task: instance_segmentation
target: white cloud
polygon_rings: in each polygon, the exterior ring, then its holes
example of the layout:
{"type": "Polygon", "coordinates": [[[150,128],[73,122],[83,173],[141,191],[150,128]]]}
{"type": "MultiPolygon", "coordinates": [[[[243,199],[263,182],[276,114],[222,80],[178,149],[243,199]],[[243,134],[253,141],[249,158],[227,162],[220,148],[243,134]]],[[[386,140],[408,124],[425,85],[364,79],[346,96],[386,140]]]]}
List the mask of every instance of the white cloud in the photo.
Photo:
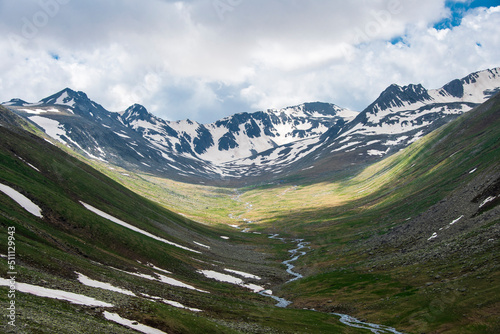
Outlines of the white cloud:
{"type": "Polygon", "coordinates": [[[0,34],[10,37],[0,41],[0,99],[5,100],[15,97],[36,101],[65,87],[86,91],[90,97],[110,110],[122,110],[136,102],[143,104],[155,114],[168,119],[189,118],[203,122],[212,121],[235,112],[286,106],[303,102],[321,100],[357,109],[365,107],[390,83],[422,82],[433,88],[472,71],[499,65],[496,57],[500,48],[497,9],[475,9],[465,16],[461,25],[450,30],[434,31],[433,24],[450,15],[444,0],[356,0],[352,1],[292,0],[201,0],[181,1],[89,0],[84,2],[69,0],[26,1],[0,3],[0,34]],[[404,35],[404,43],[393,45],[386,41],[404,35]]]}
{"type": "Polygon", "coordinates": [[[421,83],[430,88],[440,87],[452,79],[459,78],[477,70],[499,66],[497,55],[500,48],[498,21],[500,16],[497,9],[475,9],[463,18],[462,25],[449,30],[437,31],[428,25],[423,26],[417,22],[412,25],[406,25],[404,41],[394,45],[382,39],[375,39],[355,47],[348,44],[344,45],[345,57],[333,58],[328,62],[316,68],[305,68],[304,73],[293,73],[301,80],[292,80],[286,75],[280,76],[276,73],[260,73],[258,84],[252,84],[252,92],[254,107],[261,108],[265,106],[282,106],[287,97],[291,97],[292,102],[315,100],[326,100],[359,110],[375,99],[382,90],[392,83],[406,84],[413,83],[421,83]],[[278,79],[271,82],[270,77],[278,79]]]}

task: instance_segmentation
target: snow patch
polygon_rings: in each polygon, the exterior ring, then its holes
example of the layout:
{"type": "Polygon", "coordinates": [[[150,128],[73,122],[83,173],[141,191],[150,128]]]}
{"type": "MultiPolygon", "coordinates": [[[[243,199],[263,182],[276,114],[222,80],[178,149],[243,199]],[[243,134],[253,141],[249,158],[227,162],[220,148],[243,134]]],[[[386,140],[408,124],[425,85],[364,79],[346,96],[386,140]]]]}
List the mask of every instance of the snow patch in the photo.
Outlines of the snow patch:
{"type": "Polygon", "coordinates": [[[487,204],[487,203],[491,202],[497,198],[497,196],[491,196],[487,198],[480,204],[479,208],[481,208],[487,204]]]}
{"type": "Polygon", "coordinates": [[[68,100],[69,96],[67,92],[65,90],[54,103],[55,104],[60,105],[64,105],[72,107],[74,107],[75,103],[76,103],[73,99],[69,99],[68,103],[63,101],[68,100]]]}
{"type": "Polygon", "coordinates": [[[88,277],[80,273],[76,272],[75,272],[78,276],[78,281],[84,285],[91,287],[99,288],[102,289],[115,292],[126,295],[132,296],[136,297],[136,294],[131,291],[116,287],[108,283],[102,282],[95,280],[91,279],[88,277]]]}
{"type": "Polygon", "coordinates": [[[160,297],[152,296],[149,295],[144,293],[141,293],[141,296],[143,296],[154,301],[160,301],[164,303],[177,308],[184,309],[194,312],[202,312],[202,310],[195,308],[188,307],[178,302],[165,299],[160,297]]]}
{"type": "Polygon", "coordinates": [[[367,153],[368,155],[373,156],[382,156],[386,154],[387,154],[389,149],[385,151],[376,150],[372,149],[373,150],[368,150],[367,153]]]}
{"type": "Polygon", "coordinates": [[[206,277],[212,279],[222,282],[238,285],[249,289],[256,293],[265,290],[263,287],[253,284],[247,284],[240,278],[210,270],[198,270],[198,272],[202,274],[206,277]]]}
{"type": "Polygon", "coordinates": [[[464,217],[462,214],[462,216],[456,219],[449,224],[450,226],[453,225],[462,219],[464,217]]]}
{"type": "Polygon", "coordinates": [[[195,241],[193,241],[193,243],[199,246],[209,249],[211,249],[211,247],[200,243],[195,241]]]}
{"type": "MultiPolygon", "coordinates": [[[[24,283],[16,282],[16,291],[26,293],[42,297],[67,301],[74,304],[95,307],[114,307],[114,305],[109,303],[103,302],[90,297],[61,290],[51,289],[46,288],[34,285],[24,283]]],[[[0,286],[11,286],[12,281],[4,278],[0,278],[0,286]]]]}
{"type": "Polygon", "coordinates": [[[40,172],[40,170],[36,167],[29,163],[21,157],[17,155],[16,156],[17,158],[30,167],[38,172],[40,172]]]}
{"type": "Polygon", "coordinates": [[[383,145],[388,146],[395,146],[399,145],[405,141],[410,137],[407,136],[402,136],[395,140],[390,141],[392,140],[386,141],[387,142],[383,145]]]}
{"type": "Polygon", "coordinates": [[[39,116],[33,116],[28,118],[29,119],[43,129],[48,136],[59,141],[65,145],[68,143],[62,139],[62,135],[63,136],[67,137],[65,131],[62,126],[58,121],[43,117],[39,116]]]}
{"type": "Polygon", "coordinates": [[[27,211],[36,217],[43,218],[40,207],[38,206],[25,196],[17,191],[10,187],[0,183],[0,191],[7,195],[21,206],[27,211]]]}
{"type": "Polygon", "coordinates": [[[119,133],[115,131],[112,132],[117,135],[119,135],[117,136],[124,138],[129,139],[132,138],[124,134],[119,133]]]}
{"type": "Polygon", "coordinates": [[[197,288],[193,286],[172,278],[166,276],[161,274],[155,273],[156,277],[151,276],[146,274],[129,272],[115,268],[109,267],[111,268],[118,271],[131,275],[138,277],[139,277],[153,281],[156,281],[170,285],[178,287],[185,288],[196,291],[204,293],[208,293],[210,292],[204,290],[198,289],[197,288]]]}
{"type": "Polygon", "coordinates": [[[245,278],[255,279],[257,280],[261,280],[261,277],[255,275],[240,271],[228,269],[223,269],[227,272],[228,272],[241,276],[245,278]]]}
{"type": "Polygon", "coordinates": [[[160,300],[164,303],[174,307],[188,310],[194,312],[202,312],[202,310],[201,309],[193,308],[188,307],[178,302],[164,299],[160,300]]]}
{"type": "Polygon", "coordinates": [[[147,263],[147,266],[152,268],[158,271],[168,274],[172,274],[173,273],[169,271],[161,268],[157,267],[151,263],[147,263]]]}
{"type": "Polygon", "coordinates": [[[27,162],[25,162],[27,165],[38,172],[40,172],[40,170],[38,168],[27,162]]]}
{"type": "Polygon", "coordinates": [[[164,332],[159,330],[152,327],[141,324],[135,321],[130,320],[123,318],[119,315],[115,313],[111,313],[106,311],[103,314],[106,319],[117,323],[124,326],[135,330],[142,333],[149,334],[167,334],[164,332]]]}
{"type": "Polygon", "coordinates": [[[48,111],[44,109],[18,109],[21,111],[31,114],[39,115],[40,114],[45,113],[48,111]]]}
{"type": "Polygon", "coordinates": [[[125,222],[110,215],[90,205],[80,201],[81,204],[88,210],[93,212],[98,215],[115,223],[129,229],[154,239],[170,245],[186,250],[196,253],[201,254],[201,252],[192,249],[178,244],[156,236],[150,233],[145,231],[125,222]]]}
{"type": "Polygon", "coordinates": [[[355,142],[351,142],[339,148],[335,149],[331,151],[332,153],[334,152],[343,151],[341,150],[346,150],[346,149],[357,145],[362,143],[358,141],[353,141],[355,142]]]}

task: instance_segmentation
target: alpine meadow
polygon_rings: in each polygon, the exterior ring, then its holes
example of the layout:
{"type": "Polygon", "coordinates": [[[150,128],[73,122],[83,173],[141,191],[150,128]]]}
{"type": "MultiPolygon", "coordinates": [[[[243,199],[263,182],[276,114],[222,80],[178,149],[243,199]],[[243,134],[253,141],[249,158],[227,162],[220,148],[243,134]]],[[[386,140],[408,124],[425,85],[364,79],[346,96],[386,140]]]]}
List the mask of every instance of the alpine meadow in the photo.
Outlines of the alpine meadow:
{"type": "Polygon", "coordinates": [[[0,333],[39,334],[111,333],[182,334],[200,333],[485,334],[500,334],[500,66],[500,2],[489,0],[328,0],[216,0],[104,0],[72,1],[66,0],[0,1],[0,157],[0,333]]]}

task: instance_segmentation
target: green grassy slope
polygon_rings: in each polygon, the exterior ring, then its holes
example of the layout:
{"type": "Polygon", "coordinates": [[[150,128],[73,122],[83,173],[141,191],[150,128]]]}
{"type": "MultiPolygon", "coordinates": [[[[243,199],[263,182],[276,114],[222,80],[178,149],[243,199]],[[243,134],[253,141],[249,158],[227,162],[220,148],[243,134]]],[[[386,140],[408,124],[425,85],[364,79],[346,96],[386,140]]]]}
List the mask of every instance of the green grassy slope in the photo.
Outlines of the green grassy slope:
{"type": "MultiPolygon", "coordinates": [[[[243,217],[257,223],[249,225],[253,230],[286,234],[292,237],[304,237],[311,242],[312,252],[299,260],[300,270],[307,278],[283,286],[281,292],[294,301],[294,307],[305,307],[351,314],[411,332],[495,333],[498,329],[499,290],[498,273],[498,198],[478,208],[488,197],[498,196],[500,168],[500,128],[499,95],[482,106],[424,138],[402,151],[362,170],[346,171],[342,177],[321,182],[258,186],[239,189],[240,197],[235,202],[233,190],[182,184],[146,176],[123,177],[111,171],[105,171],[122,183],[197,219],[207,219],[214,222],[238,222],[244,226],[243,217]],[[228,219],[228,212],[233,212],[236,219],[228,219]],[[175,190],[161,191],[167,185],[175,190]],[[428,240],[437,231],[438,238],[428,240]],[[449,224],[462,216],[456,224],[449,224]]],[[[286,247],[277,243],[273,251],[278,257],[287,258],[286,247]]]]}
{"type": "MultiPolygon", "coordinates": [[[[327,312],[345,313],[411,333],[497,333],[500,329],[499,225],[500,207],[500,95],[394,155],[362,170],[353,169],[334,179],[277,185],[254,186],[236,190],[183,184],[150,176],[130,173],[92,162],[104,175],[35,136],[0,126],[0,181],[22,191],[42,207],[45,219],[40,220],[27,213],[7,197],[0,194],[0,222],[4,228],[15,224],[18,236],[20,280],[77,291],[117,305],[114,310],[122,315],[173,333],[236,332],[335,333],[368,332],[343,326],[327,312]],[[262,275],[274,292],[294,301],[290,309],[276,309],[271,301],[234,286],[205,279],[194,271],[212,266],[227,267],[262,275]],[[279,262],[288,257],[289,245],[267,239],[264,235],[239,233],[221,223],[245,224],[244,219],[249,219],[252,230],[303,238],[310,242],[311,250],[297,262],[298,269],[306,278],[282,285],[285,279],[279,262]],[[202,315],[141,299],[85,287],[76,281],[76,269],[92,278],[131,290],[182,302],[188,306],[203,309],[202,315]],[[211,246],[210,251],[197,247],[203,254],[197,255],[126,230],[84,209],[78,202],[83,201],[151,233],[192,248],[195,241],[211,246]],[[175,288],[138,278],[110,268],[153,273],[146,261],[173,272],[173,276],[210,294],[175,288]],[[211,224],[195,224],[186,217],[211,224]],[[220,239],[221,234],[230,236],[231,242],[220,239]],[[301,308],[313,308],[326,313],[306,311],[301,308]],[[148,198],[139,197],[125,186],[148,198]]],[[[105,322],[100,311],[26,295],[19,295],[27,307],[21,318],[32,329],[41,323],[53,324],[61,332],[70,332],[72,313],[86,326],[128,332],[125,328],[105,322]]],[[[7,302],[6,294],[0,289],[1,302],[7,302]]],[[[6,238],[2,238],[0,246],[5,248],[6,238]]]]}
{"type": "MultiPolygon", "coordinates": [[[[279,262],[269,256],[271,244],[280,244],[262,235],[241,233],[232,228],[200,224],[192,221],[132,192],[115,181],[36,135],[22,130],[13,115],[2,108],[0,132],[0,183],[12,187],[27,197],[42,209],[43,219],[29,213],[8,196],[0,192],[0,254],[7,255],[8,229],[15,228],[15,269],[17,282],[81,294],[115,305],[111,308],[81,306],[20,292],[16,293],[16,327],[12,328],[2,320],[0,332],[10,333],[133,333],[134,331],[104,319],[103,311],[118,313],[123,317],[171,333],[290,333],[297,332],[340,333],[355,333],[360,332],[340,324],[337,318],[311,311],[275,308],[273,299],[260,296],[247,289],[230,284],[217,282],[197,273],[198,268],[222,271],[226,268],[248,272],[262,276],[262,281],[249,281],[269,288],[273,282],[283,282],[285,274],[279,268],[279,262]],[[119,219],[154,235],[200,252],[200,254],[169,245],[114,223],[86,209],[79,201],[87,203],[119,219]],[[87,286],[78,282],[78,272],[93,280],[105,283],[133,292],[135,296],[87,286]],[[204,292],[158,282],[159,274],[175,279],[204,292]],[[196,312],[177,308],[147,297],[142,294],[178,302],[188,307],[203,310],[196,312]],[[151,265],[170,271],[171,275],[155,269],[151,265]],[[137,275],[149,275],[157,280],[146,279],[137,275]],[[230,240],[220,239],[221,235],[229,236],[230,240]],[[209,247],[198,246],[194,241],[209,247]]],[[[5,307],[11,300],[8,287],[0,287],[0,304],[5,307]]],[[[0,277],[7,278],[8,267],[7,259],[0,258],[0,277]]]]}
{"type": "Polygon", "coordinates": [[[357,175],[328,183],[253,189],[243,195],[241,199],[254,204],[253,217],[260,217],[262,227],[279,230],[303,237],[310,241],[314,250],[302,260],[301,269],[308,277],[290,284],[284,288],[290,298],[300,305],[328,311],[341,311],[417,333],[496,333],[500,330],[499,315],[500,304],[499,257],[499,239],[500,129],[500,95],[395,155],[369,167],[357,175]],[[485,199],[495,196],[494,200],[480,208],[485,199]],[[437,237],[430,239],[436,231],[437,237]]]}

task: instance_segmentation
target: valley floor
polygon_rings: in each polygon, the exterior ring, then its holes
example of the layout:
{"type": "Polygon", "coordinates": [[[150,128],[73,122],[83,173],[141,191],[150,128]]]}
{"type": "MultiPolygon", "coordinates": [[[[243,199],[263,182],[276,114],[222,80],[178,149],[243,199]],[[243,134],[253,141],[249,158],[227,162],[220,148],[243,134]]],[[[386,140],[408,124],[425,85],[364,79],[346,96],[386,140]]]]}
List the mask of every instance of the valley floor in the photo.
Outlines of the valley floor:
{"type": "Polygon", "coordinates": [[[15,306],[12,316],[17,327],[2,322],[2,332],[29,333],[353,333],[496,333],[500,332],[500,136],[500,97],[376,164],[359,166],[340,176],[313,180],[287,179],[235,189],[182,183],[129,171],[94,161],[81,161],[35,135],[5,126],[0,126],[0,224],[6,233],[0,239],[0,303],[15,306]]]}

